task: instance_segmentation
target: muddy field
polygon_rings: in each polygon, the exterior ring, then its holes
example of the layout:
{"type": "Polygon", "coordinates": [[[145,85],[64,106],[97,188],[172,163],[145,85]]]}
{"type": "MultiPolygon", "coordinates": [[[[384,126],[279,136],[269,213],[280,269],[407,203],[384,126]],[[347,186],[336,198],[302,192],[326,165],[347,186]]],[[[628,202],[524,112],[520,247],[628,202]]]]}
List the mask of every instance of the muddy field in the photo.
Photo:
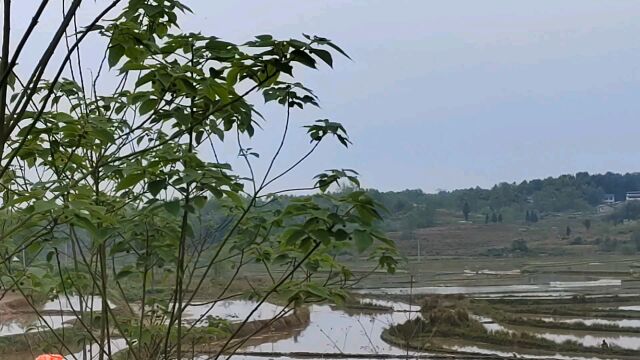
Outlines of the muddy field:
{"type": "MultiPolygon", "coordinates": [[[[533,358],[579,359],[633,359],[632,352],[640,352],[640,283],[634,274],[635,258],[617,255],[606,256],[481,258],[475,257],[409,257],[396,275],[375,272],[351,290],[356,302],[337,306],[333,304],[316,304],[296,311],[296,316],[260,333],[251,341],[241,345],[233,359],[293,358],[401,358],[405,357],[434,359],[452,355],[462,358],[478,358],[482,356],[533,358]],[[467,308],[477,332],[471,336],[458,329],[444,336],[432,335],[428,337],[398,342],[383,335],[394,326],[426,317],[422,306],[434,296],[453,296],[462,295],[469,304],[467,308]],[[511,341],[508,334],[525,334],[529,345],[511,341]],[[604,340],[611,351],[600,351],[604,340]]],[[[0,302],[0,359],[33,360],[37,354],[37,345],[50,341],[52,332],[72,336],[77,327],[76,315],[81,303],[99,312],[101,302],[99,297],[81,299],[75,296],[40,302],[37,309],[42,316],[38,317],[24,299],[13,293],[8,293],[0,302]]],[[[205,305],[209,299],[198,299],[199,304],[187,307],[184,319],[186,325],[206,329],[208,315],[228,319],[232,324],[241,322],[256,306],[256,302],[245,300],[222,301],[213,306],[205,305]]],[[[277,303],[266,303],[250,317],[249,324],[255,327],[287,309],[277,303]]],[[[58,350],[68,359],[97,358],[97,347],[89,345],[58,350]]],[[[216,340],[194,348],[193,358],[206,359],[216,352],[216,340]]],[[[354,258],[348,263],[358,273],[366,274],[367,266],[364,260],[354,258]]],[[[126,351],[127,346],[123,339],[115,337],[112,343],[113,349],[126,351]]],[[[260,270],[249,268],[244,277],[260,281],[260,270]]],[[[113,309],[120,309],[116,304],[110,304],[113,309]]]]}
{"type": "MultiPolygon", "coordinates": [[[[581,281],[549,281],[530,284],[386,287],[363,287],[355,291],[357,300],[364,305],[334,306],[328,303],[308,307],[308,320],[281,328],[272,335],[264,334],[255,341],[240,348],[233,359],[286,358],[337,358],[360,358],[364,356],[387,358],[435,358],[456,354],[463,358],[482,354],[494,356],[516,356],[524,358],[591,359],[631,359],[627,352],[640,351],[640,296],[624,289],[622,278],[600,278],[581,281]],[[419,309],[435,294],[461,294],[471,305],[472,318],[484,327],[488,333],[526,333],[555,345],[548,348],[535,348],[505,343],[494,343],[453,336],[441,337],[433,336],[419,348],[415,343],[401,344],[385,338],[382,334],[391,327],[421,318],[425,313],[419,309]],[[599,349],[603,340],[613,349],[608,353],[595,353],[592,349],[599,349]],[[567,340],[574,345],[570,348],[565,348],[567,340]],[[532,323],[522,324],[517,322],[526,320],[532,323]],[[572,310],[573,314],[561,312],[572,310]]],[[[49,326],[55,329],[70,327],[73,319],[69,312],[81,302],[76,298],[46,302],[40,310],[50,314],[44,319],[29,317],[27,309],[19,305],[19,296],[8,296],[0,305],[3,312],[0,341],[19,334],[44,333],[49,326]]],[[[250,301],[225,301],[210,309],[201,305],[188,307],[185,321],[192,323],[206,314],[223,317],[233,322],[243,320],[256,304],[250,301]]],[[[281,306],[267,303],[251,317],[251,321],[261,321],[272,317],[282,310],[281,306]]],[[[510,276],[513,283],[524,278],[514,271],[489,269],[476,276],[491,277],[510,276]]],[[[5,352],[1,358],[15,360],[33,359],[36,354],[29,352],[5,352]]],[[[126,344],[120,339],[114,339],[112,346],[117,349],[126,349],[126,344]]],[[[82,358],[83,348],[74,353],[67,355],[67,359],[82,358]]],[[[83,349],[88,355],[97,356],[95,346],[83,349]]],[[[208,353],[204,347],[196,357],[205,360],[208,353]]],[[[94,303],[99,304],[99,299],[93,299],[94,303]]],[[[197,326],[207,326],[204,322],[197,326]]]]}

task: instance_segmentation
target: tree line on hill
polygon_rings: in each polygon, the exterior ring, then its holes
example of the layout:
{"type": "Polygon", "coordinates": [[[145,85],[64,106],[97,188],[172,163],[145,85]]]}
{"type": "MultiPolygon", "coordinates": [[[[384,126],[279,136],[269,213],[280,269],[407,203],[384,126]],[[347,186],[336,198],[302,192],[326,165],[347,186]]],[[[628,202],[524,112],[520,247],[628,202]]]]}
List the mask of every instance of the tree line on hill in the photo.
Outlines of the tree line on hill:
{"type": "MultiPolygon", "coordinates": [[[[624,200],[626,192],[640,189],[640,173],[622,174],[611,173],[592,175],[583,172],[572,175],[565,175],[515,183],[500,183],[487,190],[479,187],[434,193],[426,193],[418,189],[384,192],[374,189],[366,189],[367,193],[384,208],[382,215],[385,220],[379,224],[386,231],[406,231],[431,227],[443,222],[443,216],[455,214],[454,218],[448,221],[468,220],[487,224],[509,222],[537,223],[544,214],[556,212],[589,211],[602,202],[604,194],[614,194],[616,200],[624,200]]],[[[606,217],[615,224],[628,219],[640,219],[640,202],[625,204],[606,217]]],[[[283,207],[291,200],[299,196],[282,196],[268,202],[270,207],[283,207]]],[[[213,218],[219,216],[218,205],[214,201],[206,206],[212,210],[203,212],[213,218]]],[[[208,223],[221,224],[223,219],[210,219],[208,223]]],[[[353,189],[344,189],[340,192],[349,192],[353,189]]]]}
{"type": "MultiPolygon", "coordinates": [[[[542,213],[578,211],[588,211],[601,203],[605,194],[613,194],[616,201],[624,201],[627,192],[640,190],[640,173],[632,173],[622,174],[609,172],[604,174],[590,174],[586,172],[513,183],[500,183],[487,190],[479,187],[434,193],[426,193],[418,189],[383,192],[373,189],[368,190],[369,194],[386,208],[384,228],[390,231],[408,230],[433,226],[437,223],[437,210],[441,209],[458,213],[467,220],[475,215],[480,223],[483,219],[488,223],[492,221],[494,216],[503,217],[505,221],[525,221],[531,223],[537,222],[542,213]]],[[[616,219],[624,218],[636,209],[626,209],[615,213],[616,219]]]]}

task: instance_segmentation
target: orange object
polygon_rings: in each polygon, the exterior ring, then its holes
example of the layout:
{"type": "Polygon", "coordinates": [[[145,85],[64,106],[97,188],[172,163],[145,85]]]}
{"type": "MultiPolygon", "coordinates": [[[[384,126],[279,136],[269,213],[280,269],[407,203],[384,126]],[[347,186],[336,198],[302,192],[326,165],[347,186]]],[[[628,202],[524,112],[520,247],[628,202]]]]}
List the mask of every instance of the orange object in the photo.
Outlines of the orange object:
{"type": "Polygon", "coordinates": [[[40,355],[34,360],[64,360],[64,358],[62,355],[54,354],[42,354],[44,355],[40,355]]]}

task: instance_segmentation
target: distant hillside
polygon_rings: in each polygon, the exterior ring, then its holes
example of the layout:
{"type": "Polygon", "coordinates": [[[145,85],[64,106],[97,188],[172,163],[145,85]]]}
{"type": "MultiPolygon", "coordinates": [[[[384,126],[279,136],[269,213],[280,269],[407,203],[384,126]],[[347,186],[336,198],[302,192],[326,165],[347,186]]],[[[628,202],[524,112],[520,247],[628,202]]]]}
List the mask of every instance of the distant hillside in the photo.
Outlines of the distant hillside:
{"type": "Polygon", "coordinates": [[[368,190],[371,195],[385,206],[387,211],[384,228],[391,231],[401,231],[429,227],[446,221],[437,210],[446,210],[450,213],[461,214],[465,203],[469,204],[470,216],[475,219],[498,214],[506,221],[523,221],[527,211],[541,213],[579,211],[586,211],[601,203],[604,194],[614,194],[616,201],[624,200],[626,192],[640,190],[640,173],[629,173],[625,174],[611,173],[590,175],[584,171],[573,175],[565,175],[532,180],[519,183],[500,183],[490,189],[474,188],[440,192],[436,194],[428,194],[420,190],[407,190],[396,192],[383,192],[373,189],[368,190]]]}

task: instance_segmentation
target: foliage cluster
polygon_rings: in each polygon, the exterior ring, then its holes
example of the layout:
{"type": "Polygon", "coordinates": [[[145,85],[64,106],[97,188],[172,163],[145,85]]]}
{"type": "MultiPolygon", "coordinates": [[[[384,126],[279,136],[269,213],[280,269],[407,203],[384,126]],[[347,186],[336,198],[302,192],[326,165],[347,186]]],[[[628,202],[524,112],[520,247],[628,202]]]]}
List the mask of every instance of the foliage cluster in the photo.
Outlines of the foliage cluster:
{"type": "MultiPolygon", "coordinates": [[[[395,192],[383,192],[373,189],[368,190],[372,197],[383,204],[387,210],[383,215],[386,221],[385,229],[394,231],[421,228],[435,225],[440,221],[437,210],[442,209],[459,214],[461,218],[465,212],[473,218],[473,214],[479,214],[482,218],[476,221],[483,220],[488,213],[491,221],[492,214],[504,213],[505,221],[518,222],[525,220],[532,223],[537,222],[542,213],[581,211],[589,210],[602,202],[604,194],[614,194],[616,201],[624,201],[626,192],[640,190],[640,173],[619,174],[615,173],[597,174],[583,172],[572,175],[565,175],[515,183],[500,183],[489,189],[473,188],[439,192],[432,194],[425,193],[420,190],[407,190],[395,192]]],[[[612,215],[612,219],[634,219],[640,217],[640,212],[633,207],[612,215]]]]}
{"type": "MultiPolygon", "coordinates": [[[[201,300],[214,307],[223,299],[248,297],[256,302],[254,311],[276,294],[285,299],[288,309],[309,301],[343,298],[345,288],[357,278],[336,255],[342,252],[368,255],[376,267],[393,272],[397,264],[395,245],[375,228],[381,218],[378,204],[360,188],[356,172],[349,169],[331,169],[319,174],[303,188],[318,192],[317,196],[294,198],[277,207],[268,205],[293,188],[278,188],[278,181],[307,159],[329,138],[346,147],[351,142],[342,124],[321,118],[303,126],[309,145],[294,163],[276,166],[291,134],[292,119],[309,106],[318,106],[318,96],[296,79],[303,68],[333,67],[335,55],[348,55],[328,38],[304,34],[298,39],[277,39],[265,33],[238,45],[209,34],[182,32],[178,22],[191,14],[190,7],[178,0],[131,0],[94,3],[97,13],[90,23],[80,24],[78,13],[82,0],[67,1],[48,46],[32,69],[21,65],[28,43],[50,2],[42,1],[16,47],[10,47],[13,19],[32,17],[10,11],[11,1],[4,1],[3,45],[0,63],[0,282],[3,295],[13,290],[31,299],[34,293],[51,298],[81,297],[79,308],[73,309],[89,342],[97,344],[99,359],[113,358],[112,338],[124,339],[134,360],[183,358],[183,342],[195,328],[184,324],[186,309],[201,300]],[[250,146],[267,120],[253,101],[258,96],[264,98],[264,107],[281,108],[282,130],[276,148],[259,152],[250,146]],[[270,279],[268,286],[230,294],[243,266],[258,263],[270,279]],[[233,270],[208,299],[198,299],[222,263],[233,270]],[[105,45],[102,52],[83,52],[85,40],[105,45]],[[329,193],[339,182],[355,188],[347,193],[329,193]],[[137,294],[135,306],[128,306],[132,291],[137,294]],[[93,305],[93,295],[99,295],[100,309],[93,305]],[[234,148],[233,156],[222,150],[234,148]],[[125,308],[131,315],[120,316],[125,308]]],[[[251,314],[235,328],[209,326],[226,342],[218,349],[221,354],[239,337],[251,314]]],[[[64,339],[55,337],[64,352],[73,352],[64,339]]]]}

